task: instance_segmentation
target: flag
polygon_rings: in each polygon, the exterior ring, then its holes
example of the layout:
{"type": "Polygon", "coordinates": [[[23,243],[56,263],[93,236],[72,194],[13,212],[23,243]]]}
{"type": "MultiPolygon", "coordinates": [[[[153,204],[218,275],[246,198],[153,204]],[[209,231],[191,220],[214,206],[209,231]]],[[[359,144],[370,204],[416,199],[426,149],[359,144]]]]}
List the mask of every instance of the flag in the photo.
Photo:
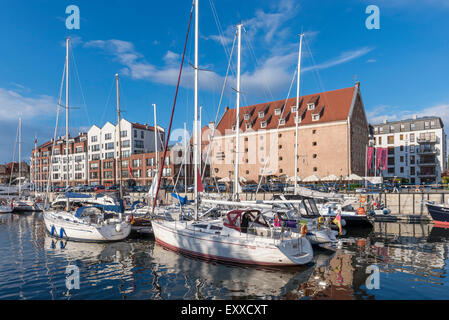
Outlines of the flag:
{"type": "Polygon", "coordinates": [[[201,177],[199,170],[197,172],[197,177],[198,181],[197,190],[199,192],[204,192],[204,187],[202,182],[201,177]]]}
{"type": "Polygon", "coordinates": [[[130,164],[129,162],[128,165],[128,170],[131,177],[132,178],[134,178],[130,164]]]}
{"type": "Polygon", "coordinates": [[[388,148],[384,148],[383,150],[382,165],[382,169],[385,170],[387,169],[387,165],[388,153],[388,148]]]}
{"type": "Polygon", "coordinates": [[[373,154],[374,152],[374,147],[368,147],[367,162],[367,167],[368,171],[371,170],[373,154]]]}
{"type": "Polygon", "coordinates": [[[131,211],[130,222],[132,226],[134,223],[134,217],[132,212],[131,211]]]}
{"type": "Polygon", "coordinates": [[[376,170],[378,170],[379,169],[383,154],[383,148],[376,148],[376,158],[377,162],[376,165],[376,170]]]}
{"type": "Polygon", "coordinates": [[[337,225],[339,228],[339,234],[342,235],[342,231],[341,218],[341,210],[337,215],[335,219],[334,218],[333,223],[337,225]]]}

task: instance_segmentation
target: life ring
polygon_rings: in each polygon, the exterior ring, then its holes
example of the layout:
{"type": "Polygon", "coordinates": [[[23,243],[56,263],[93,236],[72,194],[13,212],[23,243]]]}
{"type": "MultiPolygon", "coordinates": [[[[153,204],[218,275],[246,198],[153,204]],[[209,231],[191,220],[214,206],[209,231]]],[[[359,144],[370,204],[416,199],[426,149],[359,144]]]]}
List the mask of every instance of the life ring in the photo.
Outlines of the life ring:
{"type": "Polygon", "coordinates": [[[307,229],[307,225],[303,225],[301,228],[301,233],[302,235],[306,235],[308,230],[307,229]]]}
{"type": "Polygon", "coordinates": [[[358,208],[357,213],[357,215],[366,215],[366,212],[364,208],[363,207],[359,207],[361,208],[358,208]]]}

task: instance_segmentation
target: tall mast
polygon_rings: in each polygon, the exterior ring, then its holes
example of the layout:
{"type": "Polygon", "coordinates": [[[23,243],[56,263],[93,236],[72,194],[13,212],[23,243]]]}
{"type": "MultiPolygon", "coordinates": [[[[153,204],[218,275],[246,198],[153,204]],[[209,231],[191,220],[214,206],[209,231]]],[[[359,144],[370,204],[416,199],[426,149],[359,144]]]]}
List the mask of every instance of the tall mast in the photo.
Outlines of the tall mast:
{"type": "Polygon", "coordinates": [[[241,32],[242,24],[237,25],[238,33],[238,52],[237,75],[237,86],[236,90],[237,92],[236,115],[236,127],[235,125],[236,132],[235,145],[236,143],[235,152],[235,167],[234,172],[235,170],[234,189],[234,200],[237,201],[239,200],[239,140],[240,118],[240,71],[241,67],[240,63],[241,59],[241,32]]]}
{"type": "MultiPolygon", "coordinates": [[[[69,43],[70,39],[68,37],[66,40],[66,160],[67,158],[66,165],[66,186],[68,189],[69,185],[69,43]]],[[[68,197],[65,198],[67,198],[66,203],[66,207],[68,212],[70,210],[69,206],[70,206],[68,197]]]]}
{"type": "Polygon", "coordinates": [[[22,128],[21,121],[22,121],[20,116],[19,119],[19,197],[21,197],[21,142],[21,134],[22,128]]]}
{"type": "Polygon", "coordinates": [[[185,196],[187,196],[187,136],[186,127],[186,123],[184,123],[184,182],[185,196]]]}
{"type": "MultiPolygon", "coordinates": [[[[37,191],[35,169],[36,165],[36,161],[37,143],[37,138],[35,134],[34,147],[33,165],[33,185],[35,193],[35,198],[37,198],[37,191]]],[[[51,163],[50,165],[52,165],[51,163]]]]}
{"type": "Polygon", "coordinates": [[[158,141],[159,139],[157,123],[157,115],[156,104],[153,104],[154,112],[154,124],[155,132],[154,130],[155,151],[156,163],[155,163],[157,171],[159,170],[159,164],[158,145],[158,141]]]}
{"type": "Polygon", "coordinates": [[[198,184],[198,52],[199,22],[199,18],[198,14],[199,10],[199,0],[195,0],[195,45],[194,80],[194,174],[193,172],[194,180],[195,216],[195,220],[198,220],[198,184]]]}
{"type": "Polygon", "coordinates": [[[199,139],[199,169],[200,177],[202,177],[202,148],[203,144],[202,137],[202,106],[200,106],[199,121],[198,131],[199,139]]]}
{"type": "Polygon", "coordinates": [[[119,74],[115,74],[116,78],[117,96],[117,114],[118,134],[118,151],[119,155],[118,168],[119,185],[120,199],[124,198],[123,197],[122,178],[122,161],[121,140],[121,116],[120,105],[119,84],[119,74]]]}
{"type": "Polygon", "coordinates": [[[299,110],[300,88],[300,83],[301,67],[302,45],[303,35],[305,34],[301,34],[300,37],[299,56],[298,56],[297,79],[297,91],[296,108],[295,131],[295,157],[294,188],[294,194],[297,194],[298,181],[298,146],[299,122],[298,124],[299,116],[299,110]]]}

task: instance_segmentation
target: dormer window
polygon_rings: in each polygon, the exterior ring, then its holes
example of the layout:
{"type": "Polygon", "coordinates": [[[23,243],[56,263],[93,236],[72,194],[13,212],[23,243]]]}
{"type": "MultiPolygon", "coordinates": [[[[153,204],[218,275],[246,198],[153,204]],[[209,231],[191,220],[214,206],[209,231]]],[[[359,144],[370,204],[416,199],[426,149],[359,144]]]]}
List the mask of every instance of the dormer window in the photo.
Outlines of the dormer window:
{"type": "Polygon", "coordinates": [[[308,110],[314,110],[315,108],[315,104],[314,103],[310,103],[306,106],[308,106],[308,110]]]}
{"type": "Polygon", "coordinates": [[[297,109],[299,109],[295,106],[294,105],[291,109],[291,112],[297,112],[297,109]]]}
{"type": "Polygon", "coordinates": [[[275,109],[275,115],[277,116],[281,115],[281,109],[275,109]]]}
{"type": "Polygon", "coordinates": [[[252,124],[251,123],[247,123],[246,125],[246,129],[250,129],[252,126],[252,124]]]}
{"type": "Polygon", "coordinates": [[[267,121],[263,121],[262,123],[261,121],[261,128],[266,128],[267,126],[267,121]]]}
{"type": "Polygon", "coordinates": [[[319,121],[320,117],[320,114],[313,114],[312,116],[312,120],[315,121],[319,121]]]}
{"type": "Polygon", "coordinates": [[[258,114],[259,118],[263,118],[265,115],[264,111],[260,111],[258,114]]]}
{"type": "Polygon", "coordinates": [[[235,131],[236,130],[236,126],[234,124],[232,127],[232,131],[235,131]]]}
{"type": "Polygon", "coordinates": [[[299,123],[297,124],[301,123],[302,117],[300,116],[296,117],[295,118],[296,123],[299,123]]]}
{"type": "Polygon", "coordinates": [[[244,120],[248,121],[249,119],[250,121],[250,114],[245,114],[244,116],[244,120]]]}
{"type": "Polygon", "coordinates": [[[285,119],[281,119],[283,118],[279,119],[279,125],[285,125],[285,119]]]}

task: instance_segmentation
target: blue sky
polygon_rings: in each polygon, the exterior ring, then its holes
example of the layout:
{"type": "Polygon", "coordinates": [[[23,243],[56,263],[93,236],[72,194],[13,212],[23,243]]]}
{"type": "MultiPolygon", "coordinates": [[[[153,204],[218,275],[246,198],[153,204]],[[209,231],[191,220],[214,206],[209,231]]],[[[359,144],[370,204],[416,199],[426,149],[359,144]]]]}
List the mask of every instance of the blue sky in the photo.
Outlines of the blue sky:
{"type": "MultiPolygon", "coordinates": [[[[414,114],[440,116],[449,125],[449,36],[449,2],[445,0],[393,0],[311,1],[287,0],[279,1],[257,0],[200,0],[200,68],[211,70],[201,72],[199,101],[203,108],[203,122],[214,121],[228,61],[224,46],[229,53],[232,46],[236,24],[242,20],[246,31],[242,41],[242,77],[243,105],[286,98],[296,67],[299,38],[297,34],[305,30],[301,95],[353,86],[355,77],[360,82],[368,119],[373,122],[406,118],[414,114]],[[380,30],[369,30],[365,27],[366,7],[373,4],[380,8],[380,30]]],[[[23,117],[23,158],[29,158],[35,134],[41,143],[52,137],[55,124],[56,109],[65,57],[64,39],[70,35],[73,45],[73,57],[71,67],[71,128],[73,133],[95,124],[102,126],[106,121],[116,122],[114,74],[121,74],[121,92],[124,117],[133,122],[153,124],[152,103],[158,105],[158,123],[167,128],[175,90],[175,86],[191,5],[191,0],[144,1],[134,0],[96,1],[2,0],[0,15],[0,37],[2,44],[0,61],[0,162],[9,162],[12,158],[19,114],[23,117]],[[66,6],[76,4],[81,10],[81,30],[69,30],[65,28],[66,6]]],[[[187,62],[194,62],[193,32],[187,47],[187,59],[173,127],[182,129],[184,122],[192,127],[193,95],[192,69],[187,62]]],[[[222,107],[235,105],[235,86],[236,58],[234,54],[229,82],[226,88],[222,107]]],[[[64,121],[60,121],[59,134],[63,134],[64,121]]]]}

